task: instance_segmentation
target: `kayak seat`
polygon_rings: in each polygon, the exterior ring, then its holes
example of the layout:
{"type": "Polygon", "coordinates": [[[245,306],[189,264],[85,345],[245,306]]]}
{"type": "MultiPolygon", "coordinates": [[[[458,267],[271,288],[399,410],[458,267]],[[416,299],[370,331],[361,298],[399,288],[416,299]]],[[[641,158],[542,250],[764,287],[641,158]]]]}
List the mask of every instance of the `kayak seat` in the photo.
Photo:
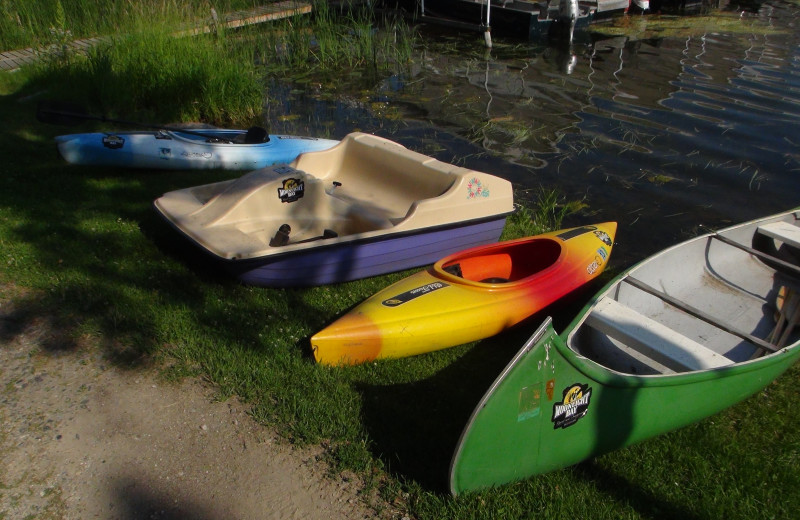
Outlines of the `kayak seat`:
{"type": "Polygon", "coordinates": [[[268,133],[266,129],[261,127],[253,126],[248,129],[245,135],[244,140],[244,144],[260,144],[265,143],[269,141],[269,137],[268,133]]]}
{"type": "Polygon", "coordinates": [[[482,255],[478,256],[461,258],[455,263],[442,266],[443,270],[467,280],[484,283],[500,283],[487,280],[503,280],[505,283],[509,281],[512,271],[512,263],[511,256],[505,252],[500,254],[482,255]]]}
{"type": "Polygon", "coordinates": [[[489,277],[491,278],[487,278],[480,280],[480,283],[498,284],[503,283],[507,283],[510,281],[506,278],[496,277],[489,277]]]}
{"type": "Polygon", "coordinates": [[[587,317],[586,324],[606,335],[623,343],[630,348],[677,372],[693,371],[720,367],[733,364],[733,361],[703,345],[611,298],[605,297],[598,302],[587,317]]]}
{"type": "MultiPolygon", "coordinates": [[[[446,266],[442,268],[444,271],[459,277],[464,278],[461,265],[460,263],[454,263],[446,266]]],[[[500,283],[508,283],[509,279],[504,277],[494,276],[490,276],[485,278],[479,279],[479,283],[497,284],[500,283]]]]}
{"type": "Polygon", "coordinates": [[[562,250],[560,244],[554,240],[544,239],[506,248],[498,253],[459,257],[454,263],[442,265],[443,270],[470,281],[482,283],[503,283],[516,282],[535,275],[555,264],[560,256],[562,250]]]}

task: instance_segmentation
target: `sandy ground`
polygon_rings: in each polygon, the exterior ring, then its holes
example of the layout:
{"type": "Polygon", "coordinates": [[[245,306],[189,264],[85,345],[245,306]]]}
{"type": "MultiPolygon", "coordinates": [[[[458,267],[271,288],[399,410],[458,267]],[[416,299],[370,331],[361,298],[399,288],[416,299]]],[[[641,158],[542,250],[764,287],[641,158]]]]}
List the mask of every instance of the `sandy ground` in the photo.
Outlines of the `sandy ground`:
{"type": "Polygon", "coordinates": [[[106,364],[90,347],[59,354],[41,344],[53,339],[42,319],[20,320],[9,301],[0,301],[0,517],[4,519],[49,518],[80,519],[322,519],[326,520],[372,518],[374,514],[359,497],[359,484],[354,480],[329,477],[316,449],[294,449],[248,417],[245,406],[233,400],[214,403],[212,390],[196,380],[177,384],[163,383],[147,370],[124,371],[106,364]]]}

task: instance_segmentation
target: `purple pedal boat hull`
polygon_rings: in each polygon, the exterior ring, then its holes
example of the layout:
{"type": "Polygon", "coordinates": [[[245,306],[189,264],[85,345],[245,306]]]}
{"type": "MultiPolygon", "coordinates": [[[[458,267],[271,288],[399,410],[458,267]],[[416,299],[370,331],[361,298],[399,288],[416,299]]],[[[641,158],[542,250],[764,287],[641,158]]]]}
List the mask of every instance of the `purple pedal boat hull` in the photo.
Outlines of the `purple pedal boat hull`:
{"type": "Polygon", "coordinates": [[[307,287],[345,282],[431,264],[443,256],[471,247],[496,242],[500,237],[505,221],[504,215],[502,218],[441,229],[427,230],[423,233],[395,236],[369,241],[334,244],[328,247],[310,249],[282,256],[242,261],[226,261],[223,267],[242,282],[249,285],[276,287],[307,287]]]}

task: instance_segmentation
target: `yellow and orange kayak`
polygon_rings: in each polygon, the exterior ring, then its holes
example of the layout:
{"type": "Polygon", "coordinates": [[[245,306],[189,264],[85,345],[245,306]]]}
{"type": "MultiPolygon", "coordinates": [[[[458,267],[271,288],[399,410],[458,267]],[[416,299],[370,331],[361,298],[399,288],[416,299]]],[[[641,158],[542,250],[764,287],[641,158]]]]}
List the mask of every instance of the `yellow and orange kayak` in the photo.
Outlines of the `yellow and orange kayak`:
{"type": "Polygon", "coordinates": [[[462,344],[492,336],[521,321],[598,276],[604,269],[610,256],[617,225],[613,222],[567,229],[526,238],[467,249],[441,259],[430,268],[406,278],[375,294],[310,339],[316,362],[331,365],[357,364],[382,358],[396,358],[416,355],[462,344]]]}

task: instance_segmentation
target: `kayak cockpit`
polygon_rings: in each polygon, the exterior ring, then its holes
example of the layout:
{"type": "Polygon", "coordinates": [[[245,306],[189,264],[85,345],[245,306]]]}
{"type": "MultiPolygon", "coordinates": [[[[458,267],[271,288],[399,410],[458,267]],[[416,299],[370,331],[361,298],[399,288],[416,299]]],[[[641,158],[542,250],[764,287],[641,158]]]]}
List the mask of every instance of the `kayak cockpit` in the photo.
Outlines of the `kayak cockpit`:
{"type": "Polygon", "coordinates": [[[561,255],[562,247],[559,242],[551,238],[543,238],[530,241],[502,244],[491,250],[447,258],[437,265],[438,269],[469,281],[494,284],[499,283],[514,283],[533,276],[553,266],[561,255]]]}

